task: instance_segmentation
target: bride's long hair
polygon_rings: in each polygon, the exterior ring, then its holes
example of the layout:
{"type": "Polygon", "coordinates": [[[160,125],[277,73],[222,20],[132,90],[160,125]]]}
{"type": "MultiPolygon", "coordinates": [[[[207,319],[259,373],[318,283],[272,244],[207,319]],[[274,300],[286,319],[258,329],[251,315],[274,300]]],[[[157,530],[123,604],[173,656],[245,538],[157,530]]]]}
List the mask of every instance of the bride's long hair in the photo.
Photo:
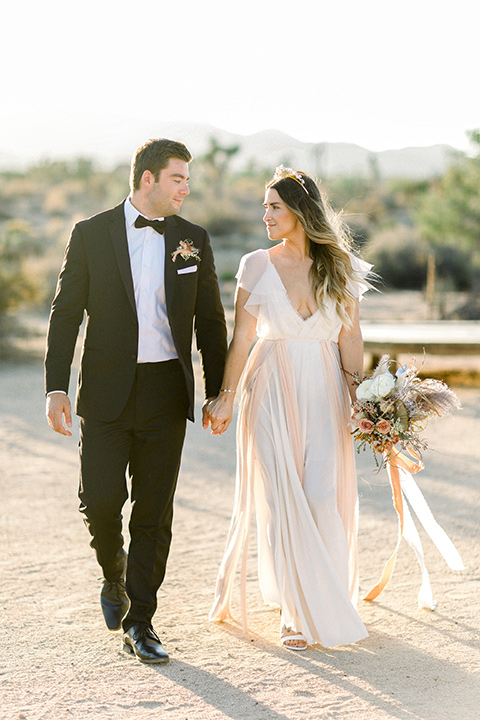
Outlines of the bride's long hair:
{"type": "Polygon", "coordinates": [[[320,310],[324,310],[326,297],[333,299],[336,304],[336,310],[344,326],[350,327],[354,313],[355,299],[347,287],[347,277],[355,282],[359,279],[352,267],[349,252],[352,246],[351,234],[340,213],[335,212],[328,202],[326,195],[308,174],[280,166],[276,169],[274,177],[266,184],[266,189],[275,189],[287,207],[299,221],[309,240],[309,254],[313,261],[310,271],[310,278],[315,299],[320,310]]]}

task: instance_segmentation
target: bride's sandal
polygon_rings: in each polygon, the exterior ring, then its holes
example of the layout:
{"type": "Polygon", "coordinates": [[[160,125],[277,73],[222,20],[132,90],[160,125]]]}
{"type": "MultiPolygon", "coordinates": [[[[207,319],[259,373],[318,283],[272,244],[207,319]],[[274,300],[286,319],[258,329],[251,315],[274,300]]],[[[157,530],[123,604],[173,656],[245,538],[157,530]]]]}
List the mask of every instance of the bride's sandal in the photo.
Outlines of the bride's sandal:
{"type": "Polygon", "coordinates": [[[307,649],[307,642],[303,634],[299,633],[292,632],[291,628],[283,626],[281,630],[280,639],[281,644],[286,648],[291,650],[298,651],[302,651],[307,649]],[[291,641],[302,644],[290,644],[291,641]]]}

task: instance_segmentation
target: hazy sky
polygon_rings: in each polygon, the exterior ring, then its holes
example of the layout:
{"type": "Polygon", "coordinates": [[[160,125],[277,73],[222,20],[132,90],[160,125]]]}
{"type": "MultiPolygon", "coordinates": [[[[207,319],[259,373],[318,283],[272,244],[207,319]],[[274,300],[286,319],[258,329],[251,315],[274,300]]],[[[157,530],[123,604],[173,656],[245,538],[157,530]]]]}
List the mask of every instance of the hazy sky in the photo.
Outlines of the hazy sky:
{"type": "Polygon", "coordinates": [[[83,0],[77,4],[54,0],[28,1],[3,9],[0,31],[0,58],[2,62],[2,107],[0,119],[0,156],[31,156],[99,150],[107,137],[137,126],[147,136],[156,135],[160,121],[197,121],[245,135],[275,127],[301,140],[313,142],[334,141],[353,142],[373,150],[440,143],[467,148],[465,131],[480,126],[479,51],[480,3],[476,0],[330,0],[278,0],[274,2],[258,0],[184,0],[179,3],[150,0],[128,3],[123,0],[83,0]]]}

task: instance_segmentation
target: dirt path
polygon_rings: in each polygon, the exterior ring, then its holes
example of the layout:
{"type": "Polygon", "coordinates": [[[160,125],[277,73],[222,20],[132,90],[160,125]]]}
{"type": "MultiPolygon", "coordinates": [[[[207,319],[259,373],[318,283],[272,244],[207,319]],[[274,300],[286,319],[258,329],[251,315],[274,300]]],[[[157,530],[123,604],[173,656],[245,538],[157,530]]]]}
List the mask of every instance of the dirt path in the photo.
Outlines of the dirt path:
{"type": "MultiPolygon", "coordinates": [[[[479,651],[479,539],[480,389],[459,390],[464,411],[430,426],[428,434],[433,451],[426,455],[426,468],[417,478],[438,520],[454,540],[468,568],[464,573],[451,572],[422,532],[427,561],[438,606],[435,612],[417,610],[416,599],[420,575],[411,550],[403,543],[394,578],[379,602],[359,606],[371,636],[357,645],[330,650],[314,648],[298,655],[278,647],[278,613],[262,605],[257,585],[253,549],[249,573],[251,635],[246,638],[236,626],[210,624],[207,619],[218,563],[222,554],[233,497],[234,433],[212,438],[197,425],[190,426],[177,497],[173,547],[166,581],[160,593],[155,625],[173,659],[163,667],[144,666],[121,651],[120,637],[105,630],[98,602],[99,572],[76,504],[77,471],[76,442],[54,435],[45,424],[41,363],[0,365],[0,491],[1,583],[0,718],[116,720],[158,718],[176,720],[296,720],[332,718],[359,720],[474,720],[480,704],[479,651]]],[[[385,473],[372,475],[373,463],[368,453],[359,457],[361,585],[364,591],[373,583],[395,542],[396,524],[385,473]]]]}

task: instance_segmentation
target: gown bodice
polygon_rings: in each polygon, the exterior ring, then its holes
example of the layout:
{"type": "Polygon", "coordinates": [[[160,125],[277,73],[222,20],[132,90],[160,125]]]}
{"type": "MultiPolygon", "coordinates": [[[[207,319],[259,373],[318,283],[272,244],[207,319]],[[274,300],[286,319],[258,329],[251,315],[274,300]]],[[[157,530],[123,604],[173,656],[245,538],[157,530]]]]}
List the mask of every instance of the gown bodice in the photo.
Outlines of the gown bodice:
{"type": "MultiPolygon", "coordinates": [[[[245,305],[245,309],[257,318],[257,336],[263,340],[312,340],[337,342],[342,325],[333,300],[327,297],[323,309],[318,309],[307,318],[303,318],[293,306],[286,289],[271,259],[268,251],[262,249],[250,253],[242,258],[237,276],[239,286],[251,293],[245,305]]],[[[352,266],[358,275],[358,282],[347,281],[347,288],[354,297],[361,297],[369,286],[363,281],[371,266],[350,253],[352,266]]]]}

